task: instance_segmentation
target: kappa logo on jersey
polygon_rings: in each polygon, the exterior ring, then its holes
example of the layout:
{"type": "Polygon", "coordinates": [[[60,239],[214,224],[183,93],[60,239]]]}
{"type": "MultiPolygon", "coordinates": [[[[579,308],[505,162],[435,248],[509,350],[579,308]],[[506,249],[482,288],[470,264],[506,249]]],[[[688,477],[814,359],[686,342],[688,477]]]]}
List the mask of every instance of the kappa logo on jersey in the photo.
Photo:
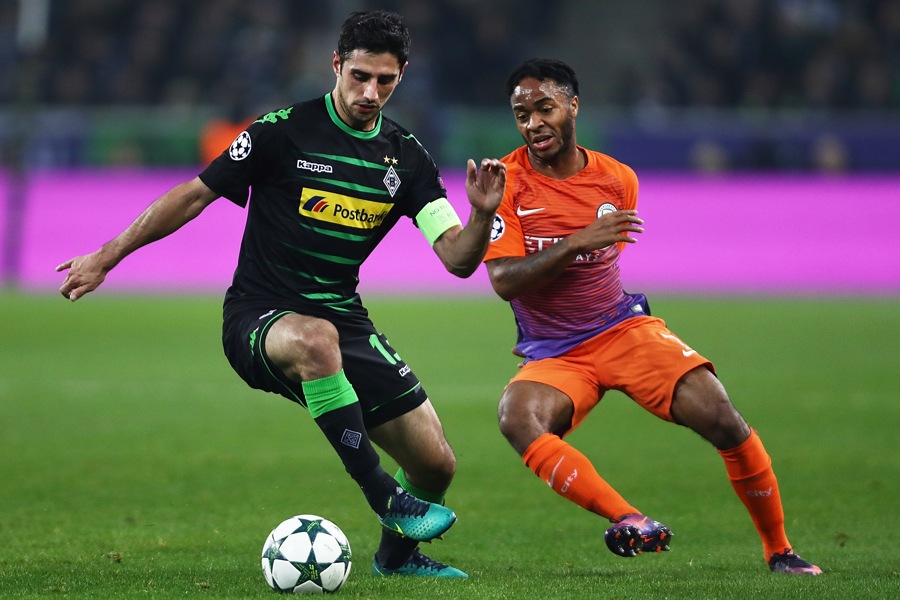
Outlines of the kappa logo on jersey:
{"type": "Polygon", "coordinates": [[[333,173],[333,167],[330,165],[310,162],[302,159],[298,159],[297,164],[297,169],[307,170],[318,173],[333,173]]]}
{"type": "Polygon", "coordinates": [[[318,220],[350,227],[365,229],[371,229],[381,225],[394,205],[376,202],[320,190],[304,188],[300,198],[299,213],[304,216],[318,220]]]}
{"type": "Polygon", "coordinates": [[[493,242],[499,240],[505,232],[505,223],[500,215],[495,215],[493,220],[490,238],[490,241],[493,242]]]}
{"type": "Polygon", "coordinates": [[[232,160],[239,161],[248,157],[251,151],[251,139],[248,131],[244,131],[238,135],[229,148],[229,155],[232,160]]]}

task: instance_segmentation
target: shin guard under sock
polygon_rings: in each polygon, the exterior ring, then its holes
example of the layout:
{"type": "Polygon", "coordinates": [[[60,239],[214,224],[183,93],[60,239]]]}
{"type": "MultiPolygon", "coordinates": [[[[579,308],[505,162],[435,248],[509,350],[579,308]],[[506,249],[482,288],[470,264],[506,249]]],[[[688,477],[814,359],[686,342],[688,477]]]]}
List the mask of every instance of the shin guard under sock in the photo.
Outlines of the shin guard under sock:
{"type": "Polygon", "coordinates": [[[556,435],[547,433],[537,438],[526,450],[523,456],[524,463],[556,492],[565,498],[590,511],[617,522],[622,516],[640,512],[632,506],[601,477],[587,457],[556,435]]]}
{"type": "Polygon", "coordinates": [[[728,477],[734,490],[746,508],[762,541],[766,560],[773,555],[791,547],[784,528],[784,514],[777,480],[771,465],[771,460],[755,430],[751,430],[750,437],[737,447],[719,452],[724,460],[728,477]]]}
{"type": "Polygon", "coordinates": [[[352,387],[342,371],[335,375],[302,383],[307,406],[315,421],[335,450],[349,475],[359,484],[371,508],[381,517],[386,513],[388,500],[396,489],[396,482],[380,467],[380,459],[369,439],[358,400],[352,387]]]}

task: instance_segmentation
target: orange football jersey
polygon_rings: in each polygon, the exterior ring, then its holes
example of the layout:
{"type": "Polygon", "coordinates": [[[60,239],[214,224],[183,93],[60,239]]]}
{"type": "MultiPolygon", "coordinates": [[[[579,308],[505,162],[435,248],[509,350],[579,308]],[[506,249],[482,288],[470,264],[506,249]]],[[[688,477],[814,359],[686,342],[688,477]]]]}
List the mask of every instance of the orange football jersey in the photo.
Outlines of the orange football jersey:
{"type": "MultiPolygon", "coordinates": [[[[637,207],[638,180],[631,168],[604,154],[581,148],[587,157],[587,165],[582,171],[564,180],[553,179],[537,173],[529,163],[527,149],[524,145],[503,159],[508,168],[506,190],[495,220],[491,242],[484,262],[503,257],[524,257],[548,247],[570,234],[581,229],[605,213],[637,207]]],[[[624,242],[578,256],[556,280],[544,287],[513,299],[511,303],[519,329],[519,349],[530,359],[556,356],[628,317],[647,313],[644,296],[627,294],[622,289],[617,261],[624,242]]]]}

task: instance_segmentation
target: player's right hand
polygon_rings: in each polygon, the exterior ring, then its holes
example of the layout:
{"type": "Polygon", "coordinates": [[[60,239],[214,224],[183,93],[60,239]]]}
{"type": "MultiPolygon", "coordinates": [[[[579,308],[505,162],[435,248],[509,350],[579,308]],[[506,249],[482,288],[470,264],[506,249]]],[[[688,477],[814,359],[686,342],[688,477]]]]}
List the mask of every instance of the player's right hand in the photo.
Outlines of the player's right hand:
{"type": "Polygon", "coordinates": [[[74,302],[79,298],[97,288],[105,279],[108,269],[103,267],[99,258],[99,252],[77,257],[64,262],[56,267],[57,272],[68,270],[65,279],[59,289],[62,296],[74,302]]]}

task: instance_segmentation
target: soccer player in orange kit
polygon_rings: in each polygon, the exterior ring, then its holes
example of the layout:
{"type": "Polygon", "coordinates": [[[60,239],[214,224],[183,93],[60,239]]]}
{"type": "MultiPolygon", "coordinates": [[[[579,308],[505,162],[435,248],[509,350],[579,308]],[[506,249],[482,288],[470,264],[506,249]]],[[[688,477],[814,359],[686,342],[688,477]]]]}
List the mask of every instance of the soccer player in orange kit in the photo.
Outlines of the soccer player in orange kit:
{"type": "Polygon", "coordinates": [[[661,319],[651,316],[646,297],[623,291],[617,262],[620,252],[644,230],[636,212],[638,183],[634,170],[610,157],[576,145],[575,122],[579,105],[577,78],[571,67],[557,60],[532,59],[518,66],[509,76],[505,87],[524,145],[503,159],[508,168],[506,191],[495,219],[491,244],[484,260],[495,292],[510,303],[518,326],[517,352],[525,357],[524,364],[504,390],[498,407],[501,431],[528,467],[560,495],[614,523],[604,534],[609,550],[623,557],[668,550],[672,532],[666,526],[642,514],[601,477],[588,458],[563,439],[580,424],[609,388],[619,390],[657,417],[692,429],[718,449],[734,490],[747,509],[762,540],[765,559],[773,572],[818,575],[823,571],[795,554],[785,532],[783,508],[771,460],[755,430],[751,429],[732,404],[709,361],[672,333],[661,319]]]}

